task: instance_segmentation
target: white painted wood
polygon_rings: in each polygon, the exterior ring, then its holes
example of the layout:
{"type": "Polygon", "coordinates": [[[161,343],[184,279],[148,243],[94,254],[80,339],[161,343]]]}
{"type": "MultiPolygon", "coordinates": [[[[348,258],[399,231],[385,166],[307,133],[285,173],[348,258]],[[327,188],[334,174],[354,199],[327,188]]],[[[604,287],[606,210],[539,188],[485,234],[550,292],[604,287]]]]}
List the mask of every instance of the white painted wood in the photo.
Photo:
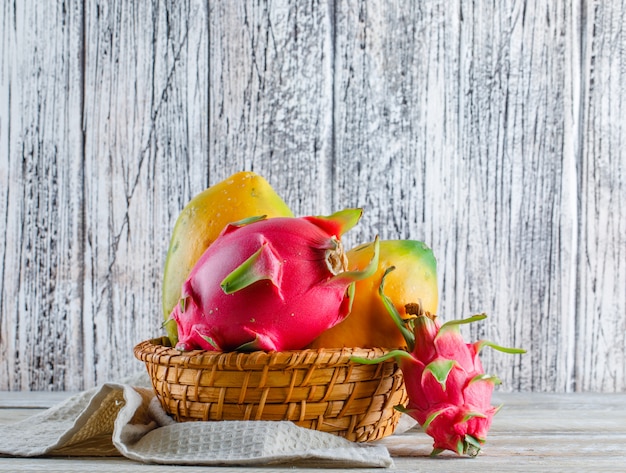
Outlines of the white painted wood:
{"type": "MultiPolygon", "coordinates": [[[[429,458],[432,440],[417,428],[404,433],[391,436],[379,441],[387,447],[394,459],[395,471],[422,471],[437,472],[462,471],[470,473],[498,472],[592,471],[621,472],[626,461],[623,447],[626,440],[626,394],[558,393],[506,393],[496,392],[494,396],[494,403],[503,403],[503,407],[494,419],[487,441],[480,455],[474,459],[462,458],[446,453],[437,458],[429,458]]],[[[0,471],[105,471],[109,472],[164,471],[171,471],[172,466],[154,465],[147,466],[121,458],[48,458],[26,459],[0,457],[0,471]]],[[[5,401],[7,393],[0,392],[0,427],[25,418],[37,410],[29,408],[20,408],[5,401]]],[[[56,400],[61,393],[22,393],[24,406],[36,404],[47,398],[56,400]]],[[[195,467],[178,467],[184,472],[209,471],[234,472],[242,469],[195,467]]],[[[294,471],[293,465],[259,468],[246,467],[246,471],[294,471]]],[[[307,464],[308,468],[297,467],[297,471],[320,471],[307,464]]],[[[381,471],[378,469],[362,469],[358,471],[381,471]]],[[[345,471],[340,468],[323,471],[345,471]]]]}
{"type": "Polygon", "coordinates": [[[79,4],[67,5],[50,2],[34,8],[26,2],[3,2],[0,12],[2,58],[0,115],[2,122],[0,134],[0,234],[4,236],[0,242],[0,389],[26,389],[59,390],[72,386],[84,368],[81,311],[83,268],[83,139],[81,127],[82,90],[81,85],[81,9],[79,4]]]}
{"type": "Polygon", "coordinates": [[[624,391],[626,383],[626,129],[624,110],[626,103],[626,2],[593,2],[586,8],[584,65],[585,79],[581,108],[583,125],[581,140],[580,179],[580,249],[577,262],[579,272],[577,306],[577,357],[575,381],[578,388],[584,390],[624,391]]]}
{"type": "Polygon", "coordinates": [[[63,401],[76,394],[76,392],[60,391],[47,392],[43,391],[4,391],[0,393],[0,409],[16,408],[17,409],[42,409],[49,408],[63,401]]]}
{"type": "Polygon", "coordinates": [[[133,2],[97,1],[57,3],[31,0],[0,4],[0,236],[0,365],[0,390],[79,390],[144,369],[132,356],[133,344],[160,333],[160,279],[171,228],[184,204],[197,192],[237,171],[249,168],[265,176],[297,214],[324,213],[350,206],[364,206],[364,218],[347,237],[348,246],[375,237],[420,239],[432,246],[438,258],[441,295],[440,314],[446,320],[485,311],[491,318],[464,333],[531,350],[520,358],[485,350],[484,367],[502,377],[504,391],[626,391],[626,181],[625,158],[624,1],[445,2],[438,0],[415,2],[369,0],[294,2],[204,0],[133,2]]]}
{"type": "Polygon", "coordinates": [[[562,181],[574,176],[575,156],[570,152],[574,136],[565,129],[565,112],[573,108],[574,92],[569,84],[573,70],[564,68],[567,58],[578,45],[569,39],[578,31],[574,21],[579,16],[560,3],[523,5],[480,2],[435,2],[411,3],[409,9],[404,2],[367,1],[340,10],[337,15],[337,172],[336,191],[340,200],[367,208],[361,238],[409,238],[423,240],[433,248],[439,263],[440,289],[440,315],[447,320],[485,311],[492,318],[471,331],[472,337],[486,337],[508,346],[522,346],[531,352],[530,356],[513,358],[508,355],[485,353],[486,365],[497,372],[509,389],[571,390],[575,320],[570,311],[575,290],[571,241],[576,232],[575,219],[576,194],[562,181]]]}
{"type": "Polygon", "coordinates": [[[85,327],[85,360],[84,385],[88,386],[130,373],[140,368],[132,354],[132,347],[140,341],[161,334],[160,280],[171,229],[179,211],[189,199],[207,186],[207,41],[207,13],[204,1],[167,3],[156,2],[105,2],[101,4],[87,2],[85,10],[85,156],[85,265],[83,319],[85,327]]]}
{"type": "Polygon", "coordinates": [[[264,176],[290,206],[296,215],[327,214],[338,209],[332,199],[331,186],[333,176],[332,139],[333,125],[332,56],[333,12],[332,3],[321,1],[308,2],[282,0],[274,2],[211,2],[210,28],[210,163],[209,172],[211,184],[220,181],[237,170],[252,170],[264,176]]]}

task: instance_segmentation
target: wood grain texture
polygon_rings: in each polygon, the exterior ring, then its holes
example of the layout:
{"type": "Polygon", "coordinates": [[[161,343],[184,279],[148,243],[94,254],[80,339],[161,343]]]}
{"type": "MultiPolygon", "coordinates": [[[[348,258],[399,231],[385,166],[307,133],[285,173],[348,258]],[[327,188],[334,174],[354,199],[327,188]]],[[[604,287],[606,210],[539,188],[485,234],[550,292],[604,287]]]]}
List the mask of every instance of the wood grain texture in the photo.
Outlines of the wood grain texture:
{"type": "MultiPolygon", "coordinates": [[[[623,446],[626,439],[626,394],[571,393],[567,394],[541,393],[497,393],[494,397],[495,402],[504,406],[495,417],[484,448],[476,458],[458,457],[448,451],[435,458],[429,456],[432,449],[432,440],[418,428],[388,436],[377,443],[387,447],[395,463],[395,471],[417,471],[440,472],[461,471],[469,473],[508,472],[585,471],[622,472],[626,458],[623,446]]],[[[0,458],[0,472],[45,471],[83,472],[94,471],[121,472],[146,472],[146,465],[117,457],[99,458],[40,458],[31,459],[19,458],[0,458]]],[[[54,405],[52,396],[61,393],[22,393],[21,399],[12,399],[9,393],[0,392],[0,427],[24,419],[39,411],[34,406],[54,405]]],[[[260,467],[247,466],[244,470],[265,472],[294,471],[320,472],[319,466],[308,463],[295,465],[279,465],[260,467]]],[[[241,467],[217,467],[185,466],[180,468],[187,473],[212,471],[227,472],[241,472],[241,467]]],[[[151,472],[171,471],[171,466],[149,465],[151,472]]],[[[331,468],[323,471],[344,472],[346,468],[331,468]]],[[[370,468],[361,471],[373,472],[382,470],[370,468]]]]}
{"type": "Polygon", "coordinates": [[[418,2],[371,0],[311,1],[155,0],[135,3],[116,0],[50,2],[4,1],[0,7],[0,236],[0,311],[0,390],[78,390],[144,368],[131,356],[134,343],[159,334],[161,275],[170,232],[180,210],[194,194],[240,170],[253,170],[265,176],[296,214],[322,214],[350,206],[364,207],[364,219],[346,237],[347,246],[380,237],[421,239],[432,247],[439,261],[440,315],[446,320],[485,311],[490,319],[465,331],[469,339],[484,338],[530,350],[527,355],[515,357],[485,350],[484,366],[502,378],[504,391],[626,391],[626,126],[623,118],[626,96],[625,1],[430,1],[418,2]]]}
{"type": "Polygon", "coordinates": [[[524,5],[517,3],[491,10],[483,3],[476,8],[462,7],[460,75],[461,89],[458,94],[459,137],[456,170],[460,177],[455,209],[455,257],[446,257],[443,270],[445,303],[448,289],[452,296],[450,312],[459,315],[485,311],[492,316],[487,324],[473,330],[473,336],[496,340],[506,346],[520,346],[529,350],[529,356],[515,357],[497,352],[485,351],[484,364],[498,374],[508,389],[568,390],[572,371],[573,321],[570,309],[573,298],[572,257],[574,194],[569,192],[565,180],[575,165],[574,156],[563,151],[573,137],[566,127],[564,111],[572,109],[573,93],[568,86],[567,57],[576,45],[567,41],[576,25],[572,24],[573,16],[566,5],[553,2],[538,2],[524,5]],[[448,286],[447,274],[452,276],[448,286]]]}
{"type": "Polygon", "coordinates": [[[202,147],[208,125],[205,111],[207,107],[206,76],[207,12],[202,2],[105,2],[101,4],[89,3],[86,11],[85,106],[85,155],[92,157],[85,162],[85,252],[84,309],[86,369],[84,373],[85,384],[89,385],[139,369],[131,353],[133,345],[156,334],[161,320],[160,280],[171,227],[178,213],[186,201],[206,186],[207,153],[202,147]]]}
{"type": "Polygon", "coordinates": [[[252,170],[264,176],[291,207],[296,215],[322,214],[337,210],[331,207],[330,187],[332,176],[332,87],[332,10],[326,1],[296,2],[281,0],[274,2],[211,2],[210,27],[210,181],[218,182],[240,169],[252,170]]]}
{"type": "Polygon", "coordinates": [[[82,107],[81,68],[81,5],[45,4],[33,10],[19,2],[4,2],[1,8],[2,42],[2,135],[0,139],[2,177],[0,233],[5,236],[0,243],[0,278],[2,282],[0,296],[0,362],[3,388],[60,390],[72,385],[77,373],[82,372],[81,315],[83,252],[82,223],[83,201],[82,134],[80,111],[82,107]]]}
{"type": "Polygon", "coordinates": [[[486,362],[502,376],[505,386],[516,389],[567,389],[572,367],[573,323],[569,310],[573,295],[571,238],[576,229],[571,218],[576,196],[563,187],[564,169],[575,167],[574,155],[564,155],[565,141],[574,139],[565,129],[564,110],[572,108],[573,97],[564,68],[573,27],[572,14],[564,7],[510,4],[427,2],[406,8],[403,2],[358,2],[337,15],[337,174],[336,191],[341,200],[366,207],[361,238],[409,238],[423,240],[433,248],[439,261],[441,302],[440,313],[444,319],[464,317],[483,310],[492,316],[489,323],[473,330],[472,337],[486,337],[510,346],[525,346],[532,354],[517,359],[501,354],[485,354],[486,362]]]}
{"type": "Polygon", "coordinates": [[[626,390],[626,139],[626,123],[624,119],[626,98],[626,2],[590,2],[585,11],[585,49],[583,69],[585,76],[582,104],[583,127],[581,137],[580,182],[580,251],[578,257],[577,339],[577,367],[575,381],[578,389],[585,390],[596,389],[610,391],[626,390]]]}

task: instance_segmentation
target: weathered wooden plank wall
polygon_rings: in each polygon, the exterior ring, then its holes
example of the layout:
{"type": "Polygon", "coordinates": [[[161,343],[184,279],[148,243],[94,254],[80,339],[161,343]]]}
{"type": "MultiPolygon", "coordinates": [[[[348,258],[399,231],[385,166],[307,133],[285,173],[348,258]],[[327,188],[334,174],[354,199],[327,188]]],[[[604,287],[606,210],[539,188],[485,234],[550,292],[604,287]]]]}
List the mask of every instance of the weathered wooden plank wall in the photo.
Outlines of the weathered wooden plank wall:
{"type": "Polygon", "coordinates": [[[160,278],[171,227],[184,203],[203,188],[245,168],[263,174],[298,214],[325,213],[347,206],[363,206],[365,218],[347,238],[349,245],[375,237],[420,239],[432,246],[439,260],[442,318],[454,318],[485,310],[489,321],[466,334],[530,349],[522,358],[485,352],[485,365],[503,378],[503,389],[546,391],[626,391],[626,66],[626,2],[622,1],[339,1],[90,1],[44,2],[4,1],[0,6],[0,235],[7,235],[0,242],[0,389],[77,390],[144,368],[131,356],[134,343],[160,333],[160,278]]]}

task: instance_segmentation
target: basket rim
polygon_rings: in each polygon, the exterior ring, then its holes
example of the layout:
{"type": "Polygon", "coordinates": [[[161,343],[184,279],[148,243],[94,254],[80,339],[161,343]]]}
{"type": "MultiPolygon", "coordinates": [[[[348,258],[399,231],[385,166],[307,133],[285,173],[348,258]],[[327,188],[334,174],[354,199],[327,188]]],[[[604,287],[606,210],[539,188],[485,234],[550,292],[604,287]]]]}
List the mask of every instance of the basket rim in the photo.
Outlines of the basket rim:
{"type": "MultiPolygon", "coordinates": [[[[168,337],[164,336],[143,341],[134,346],[134,354],[137,359],[146,363],[165,365],[180,365],[188,368],[213,366],[217,365],[227,369],[249,369],[255,366],[265,366],[269,365],[278,369],[295,366],[311,365],[332,367],[349,363],[360,364],[351,361],[351,357],[357,357],[369,359],[377,358],[390,352],[391,349],[350,347],[338,348],[321,348],[283,351],[225,352],[220,352],[204,350],[193,350],[184,352],[170,346],[168,337]]],[[[392,358],[381,363],[396,363],[392,358]]]]}

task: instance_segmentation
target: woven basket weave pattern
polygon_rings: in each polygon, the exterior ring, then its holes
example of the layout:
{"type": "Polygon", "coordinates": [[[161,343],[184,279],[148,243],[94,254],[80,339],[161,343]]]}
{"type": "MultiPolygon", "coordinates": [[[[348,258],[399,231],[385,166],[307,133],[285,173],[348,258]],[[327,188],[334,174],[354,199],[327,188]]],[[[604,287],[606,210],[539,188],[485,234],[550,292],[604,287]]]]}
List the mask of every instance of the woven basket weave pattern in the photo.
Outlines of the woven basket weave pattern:
{"type": "Polygon", "coordinates": [[[372,441],[393,433],[400,415],[393,406],[406,402],[407,397],[401,372],[392,360],[374,365],[368,365],[349,362],[351,355],[374,359],[385,352],[379,349],[332,349],[278,352],[222,353],[203,351],[181,352],[167,346],[167,339],[156,339],[141,343],[135,347],[135,356],[145,363],[156,393],[164,409],[178,421],[209,420],[289,420],[303,427],[337,434],[354,441],[372,441]]]}

